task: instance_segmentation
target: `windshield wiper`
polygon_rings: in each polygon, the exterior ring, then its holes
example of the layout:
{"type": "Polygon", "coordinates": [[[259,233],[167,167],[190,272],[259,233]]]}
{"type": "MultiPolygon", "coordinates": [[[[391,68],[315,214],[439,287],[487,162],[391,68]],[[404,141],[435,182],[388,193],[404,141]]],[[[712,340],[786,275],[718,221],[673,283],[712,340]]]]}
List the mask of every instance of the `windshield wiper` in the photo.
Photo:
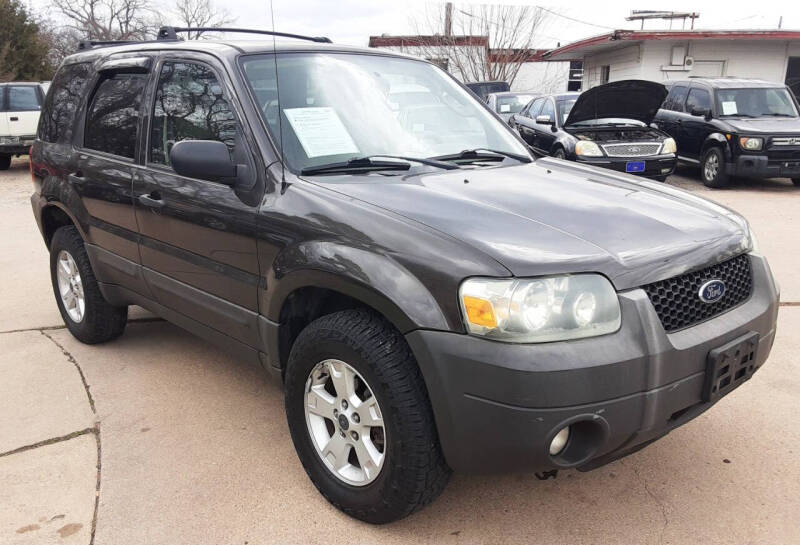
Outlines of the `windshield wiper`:
{"type": "Polygon", "coordinates": [[[529,163],[532,161],[530,157],[519,154],[498,150],[486,148],[475,148],[473,149],[466,149],[457,153],[433,157],[429,159],[444,161],[466,162],[487,161],[502,161],[504,156],[525,163],[529,163]]]}
{"type": "Polygon", "coordinates": [[[459,167],[455,165],[431,159],[389,155],[376,154],[370,156],[358,157],[342,162],[338,162],[303,168],[300,172],[301,175],[310,175],[330,173],[358,173],[382,170],[389,170],[393,171],[408,170],[411,166],[409,162],[415,162],[447,170],[459,169],[459,167]],[[391,159],[398,159],[405,162],[391,161],[376,161],[373,159],[380,157],[391,159]]]}
{"type": "Polygon", "coordinates": [[[767,116],[784,117],[788,117],[792,118],[795,117],[794,115],[782,113],[763,113],[762,116],[767,116]]]}

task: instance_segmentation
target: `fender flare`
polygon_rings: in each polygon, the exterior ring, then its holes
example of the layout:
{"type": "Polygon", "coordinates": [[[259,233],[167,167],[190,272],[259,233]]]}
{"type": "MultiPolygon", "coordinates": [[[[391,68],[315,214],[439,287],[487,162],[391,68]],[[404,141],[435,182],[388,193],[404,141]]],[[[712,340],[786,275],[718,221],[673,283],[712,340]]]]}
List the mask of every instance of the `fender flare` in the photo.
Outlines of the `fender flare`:
{"type": "Polygon", "coordinates": [[[722,148],[726,162],[730,162],[732,158],[729,142],[723,133],[716,132],[708,135],[704,141],[701,148],[700,159],[702,162],[703,157],[708,149],[712,146],[717,146],[722,148]]]}
{"type": "Polygon", "coordinates": [[[402,333],[420,328],[444,330],[452,330],[437,300],[420,280],[399,262],[388,255],[332,241],[309,241],[286,249],[276,258],[267,279],[266,301],[262,311],[271,322],[279,323],[281,308],[292,293],[304,287],[322,288],[342,293],[359,301],[381,313],[402,333]]]}

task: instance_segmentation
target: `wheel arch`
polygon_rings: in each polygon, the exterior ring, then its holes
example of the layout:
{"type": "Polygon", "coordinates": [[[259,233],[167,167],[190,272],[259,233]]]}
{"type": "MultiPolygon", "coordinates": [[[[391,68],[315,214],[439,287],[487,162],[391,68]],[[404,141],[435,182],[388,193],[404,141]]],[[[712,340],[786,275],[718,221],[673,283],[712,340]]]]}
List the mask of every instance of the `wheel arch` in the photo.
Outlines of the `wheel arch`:
{"type": "Polygon", "coordinates": [[[41,230],[46,246],[49,250],[53,236],[58,228],[65,226],[74,226],[78,231],[82,238],[86,241],[86,236],[82,227],[67,207],[57,201],[50,201],[42,207],[40,214],[41,230]]]}
{"type": "Polygon", "coordinates": [[[723,152],[725,161],[727,162],[731,160],[731,154],[729,142],[724,134],[716,132],[707,136],[703,143],[701,149],[700,158],[701,162],[703,158],[708,150],[712,147],[720,147],[723,152]]]}

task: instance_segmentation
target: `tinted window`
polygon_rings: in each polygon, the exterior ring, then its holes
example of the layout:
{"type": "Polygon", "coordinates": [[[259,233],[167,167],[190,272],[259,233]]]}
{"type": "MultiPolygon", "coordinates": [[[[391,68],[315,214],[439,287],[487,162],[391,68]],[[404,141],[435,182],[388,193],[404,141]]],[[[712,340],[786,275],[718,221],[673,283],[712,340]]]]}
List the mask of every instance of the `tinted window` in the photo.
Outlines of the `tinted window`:
{"type": "Polygon", "coordinates": [[[551,101],[548,99],[544,101],[544,104],[540,114],[537,115],[545,116],[549,116],[550,120],[555,120],[555,111],[552,99],[551,101]]]}
{"type": "Polygon", "coordinates": [[[63,66],[56,75],[48,92],[43,111],[40,119],[39,138],[48,142],[66,143],[71,141],[75,116],[80,104],[83,91],[89,75],[90,65],[86,63],[63,66]]]}
{"type": "Polygon", "coordinates": [[[557,105],[560,123],[565,124],[570,112],[576,101],[576,99],[568,99],[566,100],[557,101],[557,105]]]}
{"type": "Polygon", "coordinates": [[[7,89],[8,111],[36,111],[40,109],[39,98],[37,86],[9,86],[7,89]]]}
{"type": "Polygon", "coordinates": [[[152,120],[149,158],[152,163],[169,165],[169,152],[175,143],[185,139],[202,140],[215,140],[224,142],[232,153],[235,146],[237,131],[237,122],[229,104],[223,96],[222,88],[214,73],[207,67],[200,64],[176,62],[168,62],[163,65],[157,86],[152,120]]]}
{"type": "Polygon", "coordinates": [[[711,110],[711,100],[709,92],[704,89],[693,88],[689,92],[686,104],[686,111],[691,112],[694,110],[711,110]]]}
{"type": "Polygon", "coordinates": [[[117,73],[107,77],[100,82],[90,102],[87,114],[84,144],[87,148],[131,159],[135,157],[136,141],[139,113],[140,99],[146,80],[146,74],[117,73]]]}
{"type": "Polygon", "coordinates": [[[687,96],[688,88],[684,86],[675,86],[670,91],[663,108],[674,111],[683,112],[684,110],[684,104],[687,96]]]}
{"type": "Polygon", "coordinates": [[[535,119],[538,114],[541,110],[544,101],[543,97],[534,101],[530,107],[528,113],[528,117],[535,119]]]}

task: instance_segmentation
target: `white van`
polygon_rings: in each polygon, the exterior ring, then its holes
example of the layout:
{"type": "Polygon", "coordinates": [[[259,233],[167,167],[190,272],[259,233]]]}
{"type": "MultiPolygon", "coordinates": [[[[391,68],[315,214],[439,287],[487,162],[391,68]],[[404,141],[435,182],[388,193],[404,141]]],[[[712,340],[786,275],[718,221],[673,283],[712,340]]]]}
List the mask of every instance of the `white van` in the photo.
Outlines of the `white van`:
{"type": "Polygon", "coordinates": [[[41,109],[49,83],[31,82],[11,82],[0,84],[0,170],[5,170],[9,168],[12,156],[26,155],[35,138],[41,109]]]}

